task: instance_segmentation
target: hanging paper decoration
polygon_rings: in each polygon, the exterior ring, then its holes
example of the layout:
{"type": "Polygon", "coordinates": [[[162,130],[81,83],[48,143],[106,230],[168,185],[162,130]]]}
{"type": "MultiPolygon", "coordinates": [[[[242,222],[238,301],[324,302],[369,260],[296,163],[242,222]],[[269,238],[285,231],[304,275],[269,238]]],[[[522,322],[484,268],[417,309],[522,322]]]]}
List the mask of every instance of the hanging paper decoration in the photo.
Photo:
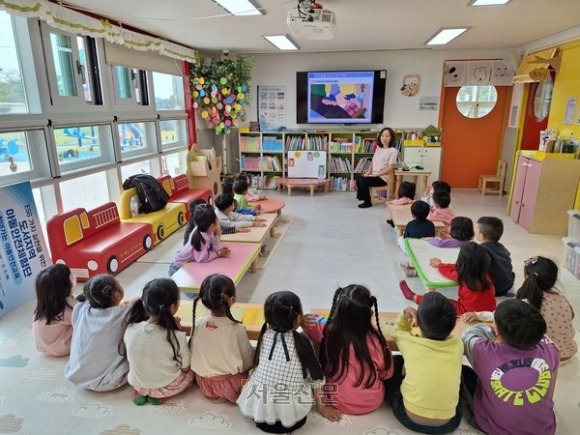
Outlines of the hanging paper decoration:
{"type": "Polygon", "coordinates": [[[198,57],[195,63],[191,65],[192,96],[194,100],[194,107],[199,110],[200,115],[208,127],[213,129],[218,134],[228,134],[232,127],[238,126],[240,119],[245,120],[244,105],[248,102],[249,85],[253,58],[239,56],[235,59],[212,59],[208,62],[198,57]]]}

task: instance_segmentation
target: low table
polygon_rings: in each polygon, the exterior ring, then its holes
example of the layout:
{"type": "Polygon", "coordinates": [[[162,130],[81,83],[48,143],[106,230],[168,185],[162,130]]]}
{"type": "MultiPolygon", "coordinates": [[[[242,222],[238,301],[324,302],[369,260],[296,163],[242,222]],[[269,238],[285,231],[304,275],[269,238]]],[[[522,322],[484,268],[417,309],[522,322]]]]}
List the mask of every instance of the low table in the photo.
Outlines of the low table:
{"type": "Polygon", "coordinates": [[[329,178],[322,179],[306,178],[279,178],[277,181],[277,189],[279,192],[281,187],[286,186],[288,190],[288,196],[291,196],[292,188],[310,188],[310,196],[313,196],[315,188],[323,186],[325,192],[329,192],[330,188],[331,179],[329,178]]]}
{"type": "Polygon", "coordinates": [[[417,271],[419,277],[427,291],[433,291],[438,288],[455,287],[458,283],[441,275],[437,268],[432,267],[429,263],[431,258],[437,257],[444,263],[455,263],[460,249],[458,248],[443,248],[430,245],[427,240],[419,239],[405,239],[404,243],[410,258],[411,262],[417,271]]]}
{"type": "Polygon", "coordinates": [[[270,237],[275,237],[275,222],[278,217],[278,215],[274,213],[262,213],[258,217],[266,220],[264,227],[246,227],[251,231],[247,232],[238,232],[231,234],[221,234],[221,240],[223,242],[257,243],[262,244],[269,232],[270,237]]]}
{"type": "MultiPolygon", "coordinates": [[[[264,308],[263,304],[242,303],[236,303],[230,307],[230,312],[235,319],[241,321],[245,327],[247,336],[251,340],[258,340],[261,329],[264,323],[264,308]]],[[[181,328],[187,335],[191,335],[191,330],[193,318],[193,301],[181,299],[179,307],[176,316],[180,317],[181,328]]],[[[201,302],[198,302],[196,310],[196,319],[205,315],[207,310],[201,302]]]]}
{"type": "Polygon", "coordinates": [[[422,190],[419,191],[419,197],[426,190],[428,183],[429,176],[431,175],[431,171],[427,170],[420,170],[412,168],[405,171],[401,169],[395,169],[395,185],[394,192],[396,196],[396,194],[402,181],[403,176],[413,176],[416,187],[419,188],[418,179],[420,176],[422,179],[422,190]]]}
{"type": "Polygon", "coordinates": [[[278,199],[272,198],[268,198],[268,199],[256,201],[251,202],[252,205],[260,205],[260,212],[265,214],[270,213],[276,213],[280,216],[282,208],[286,205],[284,201],[278,199]]]}
{"type": "Polygon", "coordinates": [[[229,243],[222,246],[227,246],[231,251],[230,257],[217,258],[211,261],[203,263],[191,262],[186,263],[171,277],[176,283],[180,291],[198,293],[202,282],[208,276],[215,273],[223,274],[231,278],[235,285],[237,285],[250,266],[253,273],[258,271],[257,262],[261,247],[261,243],[229,243]]]}

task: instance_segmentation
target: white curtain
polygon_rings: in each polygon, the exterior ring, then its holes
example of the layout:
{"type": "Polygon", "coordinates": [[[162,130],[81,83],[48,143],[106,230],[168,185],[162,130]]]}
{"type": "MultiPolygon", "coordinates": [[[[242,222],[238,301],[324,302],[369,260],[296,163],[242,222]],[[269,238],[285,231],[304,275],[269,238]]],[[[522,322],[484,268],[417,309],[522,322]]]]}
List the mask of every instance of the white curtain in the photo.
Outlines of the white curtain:
{"type": "Polygon", "coordinates": [[[126,46],[139,51],[157,51],[164,56],[189,62],[195,63],[196,53],[194,49],[145,35],[113,25],[107,19],[98,19],[87,16],[81,13],[44,0],[0,0],[0,9],[12,14],[35,18],[45,21],[51,26],[75,34],[80,34],[98,38],[103,38],[112,43],[126,46]]]}

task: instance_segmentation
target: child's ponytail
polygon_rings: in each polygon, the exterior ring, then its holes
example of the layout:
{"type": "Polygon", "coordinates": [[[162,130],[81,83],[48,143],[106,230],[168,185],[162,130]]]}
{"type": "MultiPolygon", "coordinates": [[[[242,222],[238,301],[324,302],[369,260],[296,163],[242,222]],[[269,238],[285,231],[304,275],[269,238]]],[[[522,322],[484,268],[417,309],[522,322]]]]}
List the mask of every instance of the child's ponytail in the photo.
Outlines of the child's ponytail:
{"type": "Polygon", "coordinates": [[[194,219],[196,226],[191,237],[191,243],[194,249],[199,252],[202,248],[204,241],[203,237],[201,233],[205,233],[211,225],[216,223],[217,217],[214,210],[210,205],[206,204],[199,204],[195,210],[194,219]]]}
{"type": "Polygon", "coordinates": [[[192,325],[190,334],[189,345],[190,350],[192,346],[192,345],[195,327],[196,315],[196,310],[197,304],[200,300],[200,296],[198,294],[193,301],[192,314],[192,325]]]}
{"type": "Polygon", "coordinates": [[[539,310],[541,309],[543,297],[543,293],[552,289],[556,283],[558,275],[558,267],[555,262],[545,257],[532,257],[524,261],[524,273],[526,277],[522,285],[516,295],[517,299],[527,299],[532,306],[539,310]]]}

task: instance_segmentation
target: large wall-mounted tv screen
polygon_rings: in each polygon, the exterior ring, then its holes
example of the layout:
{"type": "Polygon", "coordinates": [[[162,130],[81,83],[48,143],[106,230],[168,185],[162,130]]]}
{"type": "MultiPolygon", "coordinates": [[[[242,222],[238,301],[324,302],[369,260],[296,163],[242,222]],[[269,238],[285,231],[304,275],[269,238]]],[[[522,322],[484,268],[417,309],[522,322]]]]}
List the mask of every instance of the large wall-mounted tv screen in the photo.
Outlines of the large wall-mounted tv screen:
{"type": "Polygon", "coordinates": [[[297,124],[382,124],[384,116],[385,93],[387,72],[383,70],[366,70],[356,71],[321,71],[297,72],[297,124]]]}

